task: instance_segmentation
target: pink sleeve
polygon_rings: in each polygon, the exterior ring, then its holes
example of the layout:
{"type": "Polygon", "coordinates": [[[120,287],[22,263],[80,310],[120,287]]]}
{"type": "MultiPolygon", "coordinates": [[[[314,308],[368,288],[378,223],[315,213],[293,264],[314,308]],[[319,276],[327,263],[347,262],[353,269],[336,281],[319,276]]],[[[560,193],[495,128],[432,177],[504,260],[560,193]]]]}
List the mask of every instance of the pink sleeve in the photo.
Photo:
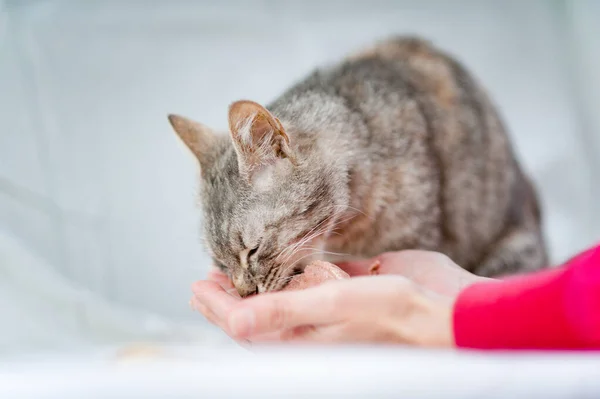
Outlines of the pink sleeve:
{"type": "Polygon", "coordinates": [[[528,275],[514,277],[500,281],[477,283],[466,288],[458,297],[454,307],[453,324],[456,346],[466,348],[493,349],[600,349],[600,245],[573,258],[563,266],[528,275]]]}

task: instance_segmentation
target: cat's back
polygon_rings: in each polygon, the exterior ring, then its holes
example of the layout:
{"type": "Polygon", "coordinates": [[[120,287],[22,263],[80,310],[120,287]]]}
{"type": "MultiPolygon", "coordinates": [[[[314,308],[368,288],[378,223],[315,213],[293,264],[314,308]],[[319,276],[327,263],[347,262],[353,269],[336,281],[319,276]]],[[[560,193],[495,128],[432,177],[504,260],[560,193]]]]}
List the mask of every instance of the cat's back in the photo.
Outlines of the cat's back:
{"type": "Polygon", "coordinates": [[[426,98],[437,101],[430,96],[439,96],[442,102],[447,102],[451,91],[448,72],[439,72],[446,67],[445,60],[436,59],[434,65],[432,59],[436,50],[425,40],[409,37],[398,37],[383,41],[370,48],[349,56],[335,64],[319,68],[287,90],[267,107],[282,119],[289,121],[298,128],[299,140],[304,134],[325,136],[343,130],[344,136],[337,139],[337,145],[363,148],[371,151],[359,155],[376,154],[381,157],[395,157],[411,142],[427,140],[428,116],[426,98]],[[426,65],[422,65],[423,57],[430,57],[426,65]],[[409,134],[402,132],[406,126],[409,134]]]}
{"type": "Polygon", "coordinates": [[[405,194],[409,192],[413,202],[406,212],[420,204],[427,204],[432,224],[425,230],[431,231],[434,223],[439,231],[428,242],[439,242],[439,247],[460,263],[467,265],[479,261],[486,248],[506,230],[506,221],[518,209],[521,214],[528,211],[515,202],[515,192],[527,184],[515,158],[504,126],[494,106],[475,77],[454,58],[425,40],[412,37],[396,37],[381,42],[351,55],[337,65],[319,69],[282,95],[273,105],[276,112],[299,121],[316,121],[314,131],[343,130],[345,135],[339,141],[351,147],[356,165],[353,176],[368,176],[356,185],[377,194],[384,189],[396,191],[381,195],[399,201],[408,201],[405,194]],[[404,189],[401,181],[389,181],[409,169],[413,173],[420,173],[422,184],[404,189]],[[372,180],[383,175],[387,188],[375,188],[372,180]],[[436,196],[435,204],[429,199],[432,195],[436,196]]]}
{"type": "Polygon", "coordinates": [[[354,126],[360,124],[367,129],[345,129],[354,140],[367,139],[370,144],[384,143],[387,147],[398,141],[403,146],[406,138],[422,139],[413,133],[410,138],[398,133],[398,126],[422,125],[442,151],[448,146],[464,142],[466,136],[483,136],[486,132],[481,128],[483,124],[502,124],[482,88],[462,65],[428,41],[420,38],[400,36],[381,41],[372,46],[352,54],[336,64],[320,68],[290,88],[268,107],[284,118],[292,120],[297,124],[303,121],[316,121],[314,126],[306,126],[305,131],[314,131],[325,125],[348,120],[348,114],[361,119],[348,121],[354,126]]]}
{"type": "MultiPolygon", "coordinates": [[[[380,42],[372,47],[352,55],[345,63],[351,68],[360,70],[372,67],[379,78],[386,76],[389,90],[396,90],[399,84],[394,79],[403,85],[404,91],[397,95],[386,95],[386,105],[378,111],[378,107],[362,108],[365,113],[381,118],[381,111],[388,113],[390,123],[402,124],[412,119],[405,116],[396,118],[397,112],[412,101],[416,104],[420,116],[425,123],[425,136],[438,170],[439,186],[440,225],[443,249],[461,264],[476,267],[488,256],[493,243],[503,239],[510,230],[527,227],[538,242],[542,242],[539,232],[541,220],[536,192],[516,159],[507,131],[495,105],[478,79],[456,58],[425,40],[412,37],[399,37],[380,42]],[[378,72],[384,68],[390,68],[388,73],[378,72]]],[[[360,73],[356,73],[356,85],[360,85],[360,73]]],[[[533,244],[542,252],[541,245],[533,244]]],[[[413,120],[418,117],[411,113],[413,120]]],[[[534,264],[540,263],[541,257],[534,264]]]]}
{"type": "Polygon", "coordinates": [[[380,117],[381,110],[390,114],[390,122],[404,124],[407,117],[395,118],[398,109],[413,101],[421,118],[425,121],[426,139],[438,169],[440,185],[439,195],[441,233],[445,251],[464,264],[471,264],[481,261],[482,253],[509,228],[507,220],[518,225],[532,218],[531,214],[536,212],[537,200],[534,194],[528,196],[527,201],[517,200],[523,196],[514,194],[532,190],[515,157],[507,132],[495,106],[476,77],[455,58],[427,41],[411,37],[400,37],[383,41],[372,47],[350,56],[346,64],[358,69],[381,65],[389,68],[388,87],[395,91],[398,84],[394,79],[401,82],[405,90],[397,95],[386,95],[386,106],[378,111],[377,107],[362,109],[367,113],[380,117]]]}

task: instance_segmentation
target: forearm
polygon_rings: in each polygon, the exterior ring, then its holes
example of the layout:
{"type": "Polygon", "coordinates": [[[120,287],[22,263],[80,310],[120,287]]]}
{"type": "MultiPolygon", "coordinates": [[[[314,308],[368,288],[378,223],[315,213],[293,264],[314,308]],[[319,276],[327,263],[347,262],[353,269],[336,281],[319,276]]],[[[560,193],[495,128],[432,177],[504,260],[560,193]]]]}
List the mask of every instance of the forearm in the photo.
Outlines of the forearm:
{"type": "Polygon", "coordinates": [[[506,280],[491,282],[481,282],[470,285],[461,292],[454,305],[453,324],[456,346],[462,347],[489,349],[600,349],[600,246],[587,251],[561,267],[530,275],[514,277],[506,280]]]}

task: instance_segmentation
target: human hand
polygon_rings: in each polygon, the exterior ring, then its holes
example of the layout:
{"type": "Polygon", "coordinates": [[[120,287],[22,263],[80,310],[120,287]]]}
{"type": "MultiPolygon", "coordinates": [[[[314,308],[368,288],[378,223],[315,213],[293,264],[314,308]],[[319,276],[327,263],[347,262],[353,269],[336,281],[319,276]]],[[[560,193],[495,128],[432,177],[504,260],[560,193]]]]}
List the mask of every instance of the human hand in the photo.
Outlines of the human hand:
{"type": "Polygon", "coordinates": [[[193,305],[211,321],[235,339],[253,342],[292,341],[331,343],[366,342],[377,343],[400,343],[424,346],[453,346],[451,319],[453,299],[421,288],[409,280],[400,276],[370,276],[328,282],[318,286],[299,291],[267,293],[245,299],[241,299],[214,281],[201,281],[194,284],[193,305]]]}
{"type": "Polygon", "coordinates": [[[442,295],[455,296],[465,287],[477,281],[490,280],[473,274],[460,267],[445,255],[437,252],[418,250],[404,250],[406,251],[387,252],[370,259],[339,264],[337,265],[347,272],[351,277],[369,275],[371,265],[378,264],[378,274],[400,275],[410,280],[420,286],[442,295]]]}
{"type": "MultiPolygon", "coordinates": [[[[387,252],[370,259],[336,264],[352,277],[371,275],[371,266],[377,263],[377,274],[390,275],[400,275],[412,281],[418,285],[442,295],[454,296],[465,287],[477,281],[490,279],[475,275],[460,267],[445,255],[437,252],[420,250],[404,250],[406,251],[387,252]]],[[[207,275],[207,280],[216,282],[231,293],[234,291],[234,287],[228,277],[216,267],[207,275]]]]}
{"type": "Polygon", "coordinates": [[[401,342],[419,345],[448,345],[452,342],[449,318],[453,299],[463,287],[481,279],[461,268],[444,255],[426,251],[402,251],[383,254],[373,259],[338,265],[352,276],[363,276],[369,273],[370,266],[377,262],[379,274],[398,274],[407,278],[384,276],[333,282],[298,292],[271,293],[241,301],[227,277],[220,272],[209,273],[209,281],[196,283],[193,303],[205,316],[232,336],[252,341],[273,340],[294,340],[336,342],[352,341],[401,342]],[[247,331],[238,324],[239,308],[248,310],[255,322],[254,327],[247,331]],[[404,330],[397,327],[404,326],[404,330]]]}

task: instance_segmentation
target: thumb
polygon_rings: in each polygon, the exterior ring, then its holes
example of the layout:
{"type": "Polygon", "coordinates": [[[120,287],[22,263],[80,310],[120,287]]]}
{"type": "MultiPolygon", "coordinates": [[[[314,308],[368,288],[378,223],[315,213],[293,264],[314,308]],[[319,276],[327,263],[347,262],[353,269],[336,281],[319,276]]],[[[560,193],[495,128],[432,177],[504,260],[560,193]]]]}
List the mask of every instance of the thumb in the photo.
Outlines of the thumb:
{"type": "Polygon", "coordinates": [[[339,263],[336,265],[347,273],[352,277],[369,275],[374,274],[378,274],[380,267],[382,263],[382,259],[381,255],[374,257],[374,258],[348,262],[339,263]]]}

